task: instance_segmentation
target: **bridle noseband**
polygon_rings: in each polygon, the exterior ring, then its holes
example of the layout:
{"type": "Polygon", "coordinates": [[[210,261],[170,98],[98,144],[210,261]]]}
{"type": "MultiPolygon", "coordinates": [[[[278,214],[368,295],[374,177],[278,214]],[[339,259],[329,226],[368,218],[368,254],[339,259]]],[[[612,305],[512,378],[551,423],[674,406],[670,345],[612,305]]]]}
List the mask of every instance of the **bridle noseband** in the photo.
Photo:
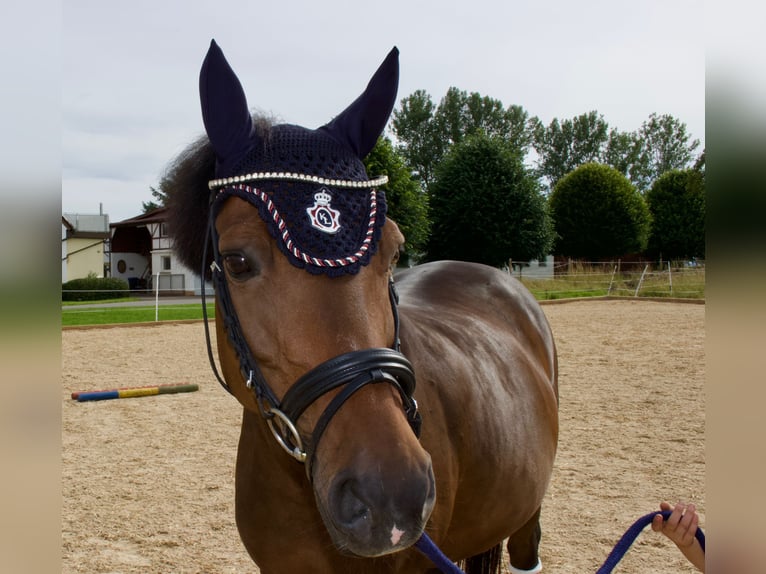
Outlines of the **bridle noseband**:
{"type": "MultiPolygon", "coordinates": [[[[345,402],[357,391],[369,384],[386,383],[393,385],[400,395],[407,420],[416,436],[420,436],[421,418],[414,398],[415,378],[411,362],[400,352],[398,302],[393,276],[389,281],[389,297],[394,318],[395,333],[392,348],[373,348],[354,351],[337,356],[320,364],[299,378],[288,390],[280,403],[265,379],[245,338],[229,292],[218,247],[218,236],[215,227],[214,194],[211,194],[210,212],[204,246],[201,277],[205,277],[208,244],[212,246],[213,261],[209,268],[228,337],[239,359],[241,373],[247,387],[253,391],[260,412],[280,446],[296,460],[306,464],[307,477],[312,481],[312,469],[318,443],[329,422],[345,402]],[[310,405],[323,395],[339,387],[343,387],[324,410],[316,424],[310,439],[305,444],[295,424],[310,405]]],[[[203,281],[202,304],[208,356],[214,374],[225,390],[233,395],[232,390],[219,373],[214,360],[208,324],[205,288],[203,281]]]]}

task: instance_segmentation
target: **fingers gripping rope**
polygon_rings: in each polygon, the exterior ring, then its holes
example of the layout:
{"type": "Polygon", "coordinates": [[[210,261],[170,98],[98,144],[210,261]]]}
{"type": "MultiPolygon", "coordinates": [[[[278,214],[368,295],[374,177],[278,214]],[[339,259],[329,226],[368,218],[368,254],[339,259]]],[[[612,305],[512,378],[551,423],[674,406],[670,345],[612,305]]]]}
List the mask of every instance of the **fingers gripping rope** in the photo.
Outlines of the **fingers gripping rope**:
{"type": "MultiPolygon", "coordinates": [[[[628,550],[643,529],[652,522],[655,515],[661,514],[666,521],[670,515],[672,511],[660,511],[646,514],[634,522],[620,539],[596,574],[610,574],[628,550]]],[[[416,548],[424,554],[445,574],[464,574],[434,543],[424,532],[415,544],[416,548]]],[[[543,567],[538,559],[538,563],[532,570],[524,571],[509,567],[512,574],[540,573],[543,567]]],[[[695,535],[704,552],[705,549],[705,537],[701,528],[697,528],[695,535]]]]}
{"type": "MultiPolygon", "coordinates": [[[[653,519],[657,514],[661,514],[666,521],[672,512],[668,511],[653,512],[643,516],[634,522],[631,526],[617,543],[612,551],[596,574],[609,574],[626,553],[634,541],[645,527],[651,523],[653,519]]],[[[697,528],[695,535],[704,552],[705,549],[705,539],[704,534],[701,528],[697,528]]]]}

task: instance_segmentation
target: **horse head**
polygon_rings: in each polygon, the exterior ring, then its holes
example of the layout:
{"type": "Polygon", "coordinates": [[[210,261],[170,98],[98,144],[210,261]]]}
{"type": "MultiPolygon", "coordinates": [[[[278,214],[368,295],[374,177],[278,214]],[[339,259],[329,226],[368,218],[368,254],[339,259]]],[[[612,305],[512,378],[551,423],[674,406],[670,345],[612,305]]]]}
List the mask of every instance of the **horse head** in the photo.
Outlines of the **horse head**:
{"type": "MultiPolygon", "coordinates": [[[[193,158],[198,174],[215,170],[204,197],[189,198],[188,189],[170,198],[175,248],[186,265],[211,264],[216,293],[216,321],[218,354],[226,386],[245,409],[263,416],[261,449],[277,444],[306,466],[305,487],[313,489],[316,506],[336,547],[360,556],[380,556],[411,545],[422,532],[435,502],[434,480],[430,457],[417,440],[419,417],[413,397],[414,376],[407,360],[398,351],[398,324],[392,272],[404,239],[395,223],[386,217],[385,177],[369,179],[361,160],[377,142],[394,105],[398,81],[398,51],[393,48],[360,97],[330,122],[316,130],[252,117],[241,85],[217,44],[212,42],[199,76],[202,113],[208,139],[193,158]],[[202,214],[208,218],[210,253],[204,254],[202,214]]],[[[279,449],[280,465],[297,464],[279,449]]]]}

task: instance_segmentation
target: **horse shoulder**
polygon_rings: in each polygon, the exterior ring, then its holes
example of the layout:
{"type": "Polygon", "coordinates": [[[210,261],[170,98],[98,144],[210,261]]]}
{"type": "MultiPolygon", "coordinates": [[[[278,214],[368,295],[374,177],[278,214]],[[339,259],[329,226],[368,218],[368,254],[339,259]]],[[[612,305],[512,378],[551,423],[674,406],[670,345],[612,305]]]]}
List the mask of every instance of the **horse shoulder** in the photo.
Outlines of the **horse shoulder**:
{"type": "Polygon", "coordinates": [[[543,367],[553,382],[556,378],[556,351],[551,329],[539,304],[524,286],[509,274],[488,266],[472,263],[453,261],[440,261],[412,268],[397,276],[397,283],[401,298],[402,315],[422,327],[412,332],[413,337],[447,336],[459,344],[468,345],[483,337],[507,342],[530,356],[543,367]]]}
{"type": "Polygon", "coordinates": [[[400,289],[402,350],[414,365],[420,396],[427,408],[440,409],[447,425],[466,416],[480,417],[494,422],[497,410],[505,410],[507,414],[538,410],[542,419],[555,419],[557,408],[557,357],[551,330],[539,305],[522,285],[507,274],[483,265],[455,262],[438,262],[414,268],[397,279],[400,289]]]}

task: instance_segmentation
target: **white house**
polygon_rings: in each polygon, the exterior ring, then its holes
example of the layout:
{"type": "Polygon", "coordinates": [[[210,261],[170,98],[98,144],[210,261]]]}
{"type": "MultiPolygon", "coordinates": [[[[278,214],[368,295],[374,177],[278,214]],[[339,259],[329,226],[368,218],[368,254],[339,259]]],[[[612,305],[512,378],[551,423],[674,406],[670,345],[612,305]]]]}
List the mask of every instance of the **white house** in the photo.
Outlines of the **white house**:
{"type": "Polygon", "coordinates": [[[61,239],[62,243],[61,259],[62,263],[62,283],[75,279],[86,277],[91,274],[101,278],[108,274],[109,230],[109,219],[107,214],[87,214],[65,213],[62,217],[61,239]]]}
{"type": "Polygon", "coordinates": [[[509,272],[516,277],[520,277],[540,279],[554,279],[554,255],[549,255],[541,260],[534,260],[526,262],[513,262],[509,272]]]}
{"type": "MultiPolygon", "coordinates": [[[[119,222],[111,224],[111,276],[125,279],[129,284],[131,290],[151,292],[158,288],[160,294],[187,295],[201,295],[201,285],[198,271],[191,271],[179,261],[172,248],[172,239],[168,234],[166,220],[167,208],[159,208],[144,214],[119,222]]],[[[212,287],[208,285],[206,292],[212,294],[212,287]]]]}

